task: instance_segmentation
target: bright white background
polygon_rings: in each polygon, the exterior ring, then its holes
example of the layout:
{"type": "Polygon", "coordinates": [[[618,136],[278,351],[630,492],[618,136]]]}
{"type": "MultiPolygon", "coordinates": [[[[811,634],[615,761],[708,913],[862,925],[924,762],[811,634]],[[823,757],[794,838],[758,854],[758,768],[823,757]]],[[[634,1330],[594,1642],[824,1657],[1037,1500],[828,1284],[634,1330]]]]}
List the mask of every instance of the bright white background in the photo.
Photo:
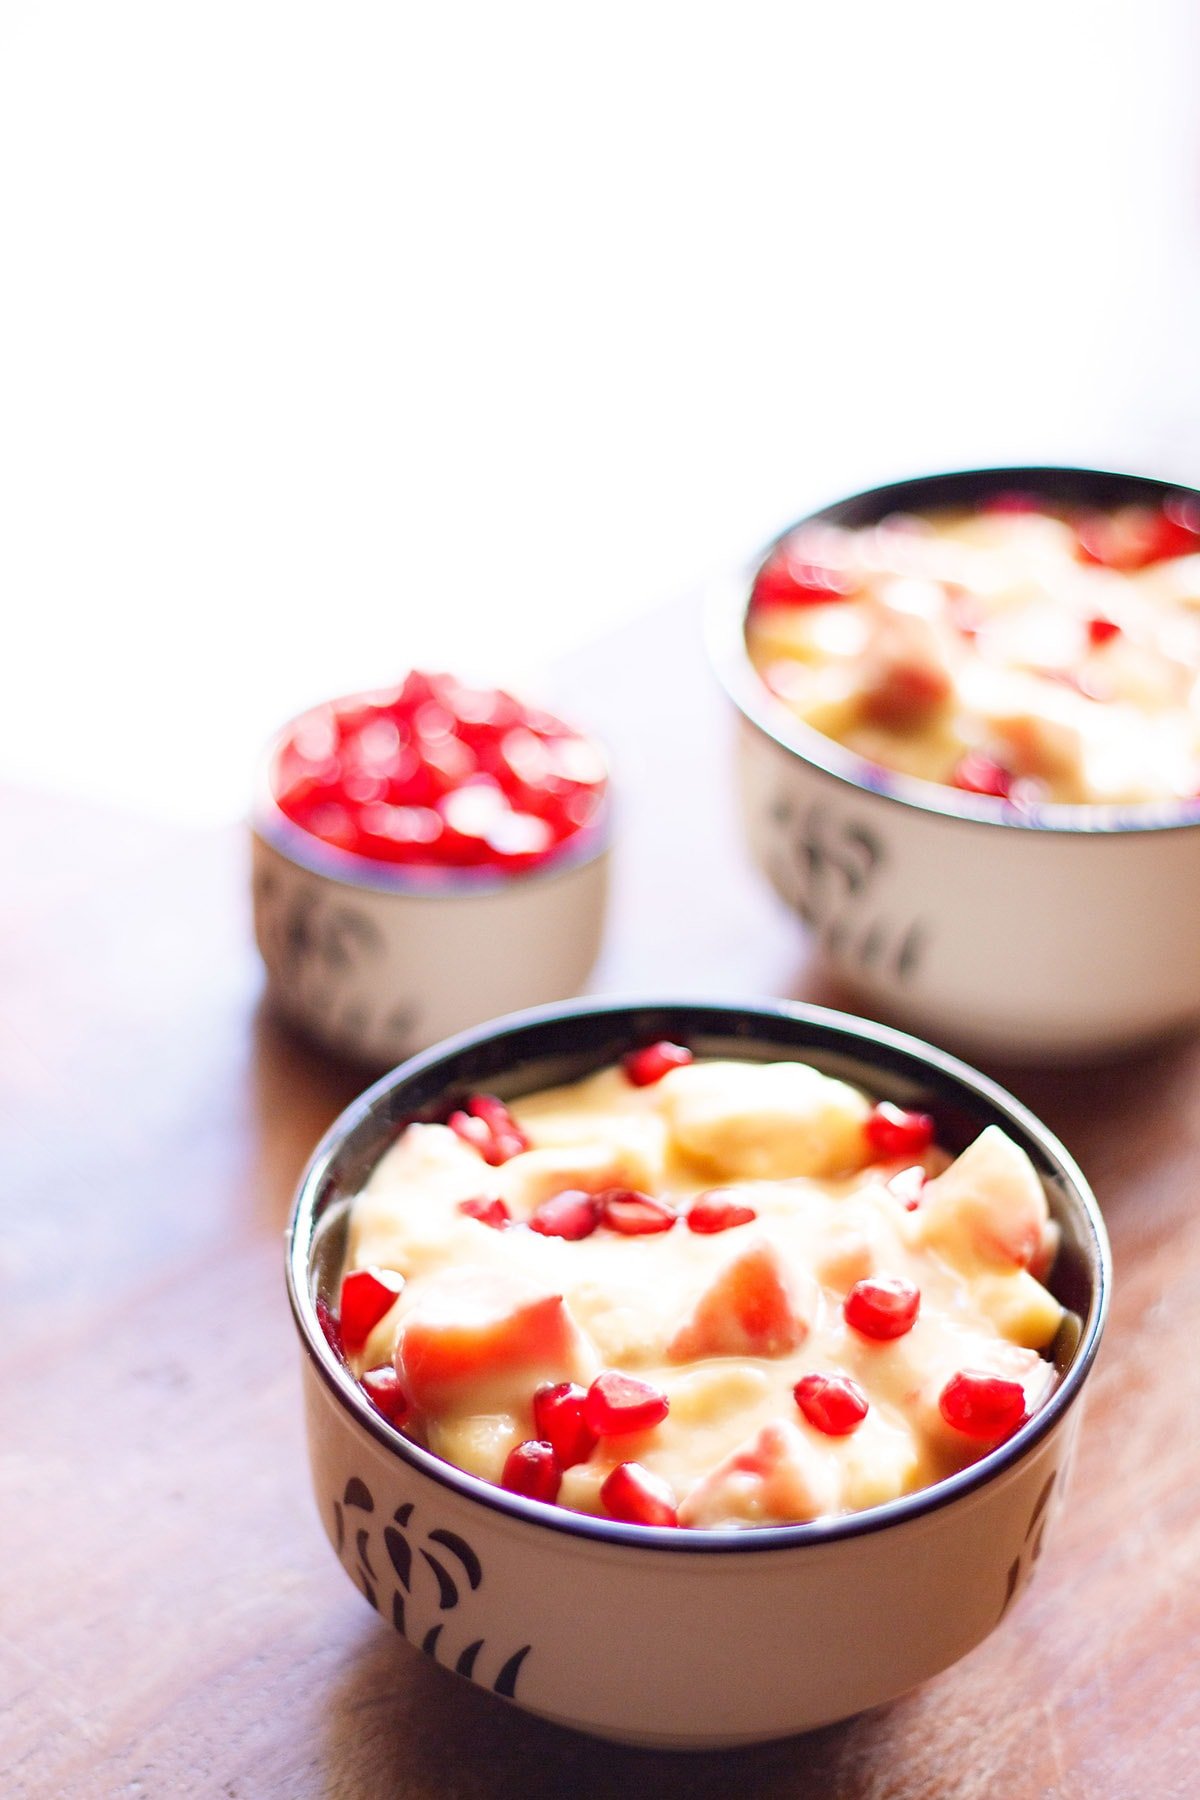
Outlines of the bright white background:
{"type": "Polygon", "coordinates": [[[1200,479],[1200,24],[1188,0],[1016,0],[1003,8],[947,3],[494,5],[215,0],[0,0],[0,776],[193,819],[235,815],[258,743],[276,721],[316,696],[385,680],[417,661],[510,678],[711,576],[808,504],[893,472],[1005,459],[1100,460],[1200,479]]]}

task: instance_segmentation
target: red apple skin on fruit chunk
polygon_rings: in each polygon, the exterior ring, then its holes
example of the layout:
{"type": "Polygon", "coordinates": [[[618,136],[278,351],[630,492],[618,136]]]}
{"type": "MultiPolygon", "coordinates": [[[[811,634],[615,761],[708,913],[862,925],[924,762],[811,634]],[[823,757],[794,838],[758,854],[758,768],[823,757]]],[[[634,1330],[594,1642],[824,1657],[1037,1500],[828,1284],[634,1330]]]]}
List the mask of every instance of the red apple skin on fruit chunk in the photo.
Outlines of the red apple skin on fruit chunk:
{"type": "Polygon", "coordinates": [[[680,1524],[696,1528],[763,1525],[808,1520],[836,1510],[839,1500],[838,1477],[829,1456],[813,1444],[801,1427],[781,1419],[763,1426],[755,1436],[718,1464],[690,1490],[679,1509],[680,1524]]]}
{"type": "Polygon", "coordinates": [[[595,1359],[561,1295],[532,1281],[499,1271],[451,1271],[430,1284],[403,1320],[396,1347],[395,1366],[418,1412],[427,1415],[465,1414],[521,1410],[540,1382],[589,1379],[595,1359]]]}
{"type": "Polygon", "coordinates": [[[732,1355],[781,1356],[796,1348],[807,1336],[817,1303],[815,1285],[808,1276],[799,1281],[788,1272],[773,1244],[758,1240],[727,1262],[700,1296],[692,1316],[676,1333],[667,1351],[673,1361],[689,1361],[708,1356],[732,1355]]]}

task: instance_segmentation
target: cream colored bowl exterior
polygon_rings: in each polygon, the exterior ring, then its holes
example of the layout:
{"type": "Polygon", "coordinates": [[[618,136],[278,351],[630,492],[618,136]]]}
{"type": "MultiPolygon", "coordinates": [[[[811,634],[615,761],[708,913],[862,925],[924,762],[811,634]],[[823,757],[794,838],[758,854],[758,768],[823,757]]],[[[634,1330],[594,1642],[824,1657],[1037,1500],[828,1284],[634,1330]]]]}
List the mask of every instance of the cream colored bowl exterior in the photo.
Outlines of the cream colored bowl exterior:
{"type": "Polygon", "coordinates": [[[415,1050],[515,1009],[566,999],[581,989],[599,952],[606,901],[608,852],[601,848],[588,859],[474,890],[466,885],[434,894],[353,884],[294,862],[257,830],[252,832],[253,929],[266,969],[270,999],[281,1013],[328,1047],[365,1063],[390,1067],[415,1050]]]}
{"type": "Polygon", "coordinates": [[[756,1550],[734,1533],[729,1552],[611,1543],[512,1516],[424,1473],[381,1444],[332,1393],[310,1357],[305,1355],[305,1394],[313,1479],[322,1522],[347,1573],[388,1623],[431,1659],[540,1716],[600,1736],[652,1748],[702,1750],[747,1744],[802,1732],[890,1700],[953,1663],[991,1633],[1029,1579],[1062,1496],[1080,1414],[1078,1398],[1016,1464],[976,1489],[900,1523],[831,1541],[756,1550]]]}
{"type": "Polygon", "coordinates": [[[856,993],[929,1038],[1016,1061],[1099,1056],[1179,1028],[1200,1016],[1200,824],[1159,830],[1064,832],[959,818],[892,799],[832,776],[744,718],[740,722],[740,771],[744,812],[752,854],[781,896],[811,926],[828,961],[856,993]]]}

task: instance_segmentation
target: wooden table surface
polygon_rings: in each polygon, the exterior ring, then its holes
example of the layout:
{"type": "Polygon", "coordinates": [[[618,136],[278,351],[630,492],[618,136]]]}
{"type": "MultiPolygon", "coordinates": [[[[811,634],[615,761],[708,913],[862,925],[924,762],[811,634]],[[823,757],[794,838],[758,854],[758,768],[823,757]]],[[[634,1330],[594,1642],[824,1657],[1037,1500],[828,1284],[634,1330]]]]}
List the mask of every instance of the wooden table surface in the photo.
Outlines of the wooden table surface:
{"type": "MultiPolygon", "coordinates": [[[[1064,1138],[1090,1176],[1108,1219],[1117,1264],[1113,1311],[1091,1396],[1072,1493],[1033,1585],[995,1635],[960,1665],[899,1702],[836,1728],[752,1751],[696,1757],[619,1750],[540,1723],[441,1670],[397,1638],[351,1589],[317,1525],[302,1439],[297,1349],[282,1287],[282,1233],[296,1179],[318,1135],[363,1083],[266,1017],[248,923],[243,834],[186,832],[12,791],[0,799],[0,1168],[0,1793],[8,1797],[147,1796],[307,1797],[580,1795],[924,1797],[1196,1796],[1200,1779],[1200,1042],[1194,1039],[1088,1073],[996,1072],[1064,1138]]],[[[622,794],[620,852],[609,942],[594,984],[603,991],[832,997],[806,973],[802,935],[747,868],[732,813],[725,710],[705,677],[689,612],[676,608],[564,669],[556,697],[609,736],[622,794]]]]}

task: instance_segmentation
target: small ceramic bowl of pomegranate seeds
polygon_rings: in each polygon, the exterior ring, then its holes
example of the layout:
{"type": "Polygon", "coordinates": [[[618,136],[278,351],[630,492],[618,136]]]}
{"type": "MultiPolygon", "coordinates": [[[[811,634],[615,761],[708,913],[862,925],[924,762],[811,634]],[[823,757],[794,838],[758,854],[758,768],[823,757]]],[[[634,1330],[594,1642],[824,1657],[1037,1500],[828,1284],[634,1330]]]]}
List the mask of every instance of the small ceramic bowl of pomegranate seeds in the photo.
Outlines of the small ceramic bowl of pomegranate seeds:
{"type": "Polygon", "coordinates": [[[313,708],[284,727],[268,751],[252,819],[254,924],[273,1006],[309,1035],[342,1054],[376,1067],[393,1064],[416,1048],[519,1006],[563,999],[581,988],[599,950],[606,895],[609,812],[607,764],[598,744],[555,716],[500,689],[471,686],[449,675],[413,671],[395,688],[338,699],[313,708]]]}
{"type": "Polygon", "coordinates": [[[319,1146],[301,1184],[288,1235],[288,1289],[301,1344],[312,1475],[321,1520],[343,1568],[390,1629],[447,1670],[544,1718],[618,1741],[658,1748],[726,1748],[802,1732],[886,1702],[958,1660],[998,1626],[1031,1577],[1063,1501],[1084,1386],[1102,1333],[1110,1275],[1105,1231],[1084,1178],[1060,1144],[1019,1102],[954,1058],[893,1030],[818,1008],[765,1003],[574,1002],[513,1015],[416,1056],[355,1101],[319,1146]]]}
{"type": "Polygon", "coordinates": [[[857,494],[801,519],[714,600],[709,644],[720,675],[741,716],[740,755],[745,817],[754,860],[814,934],[823,956],[853,993],[890,1018],[972,1051],[1019,1060],[1090,1058],[1163,1035],[1200,1019],[1200,921],[1190,898],[1200,880],[1200,493],[1151,478],[1074,468],[1020,467],[930,475],[857,494]]]}

